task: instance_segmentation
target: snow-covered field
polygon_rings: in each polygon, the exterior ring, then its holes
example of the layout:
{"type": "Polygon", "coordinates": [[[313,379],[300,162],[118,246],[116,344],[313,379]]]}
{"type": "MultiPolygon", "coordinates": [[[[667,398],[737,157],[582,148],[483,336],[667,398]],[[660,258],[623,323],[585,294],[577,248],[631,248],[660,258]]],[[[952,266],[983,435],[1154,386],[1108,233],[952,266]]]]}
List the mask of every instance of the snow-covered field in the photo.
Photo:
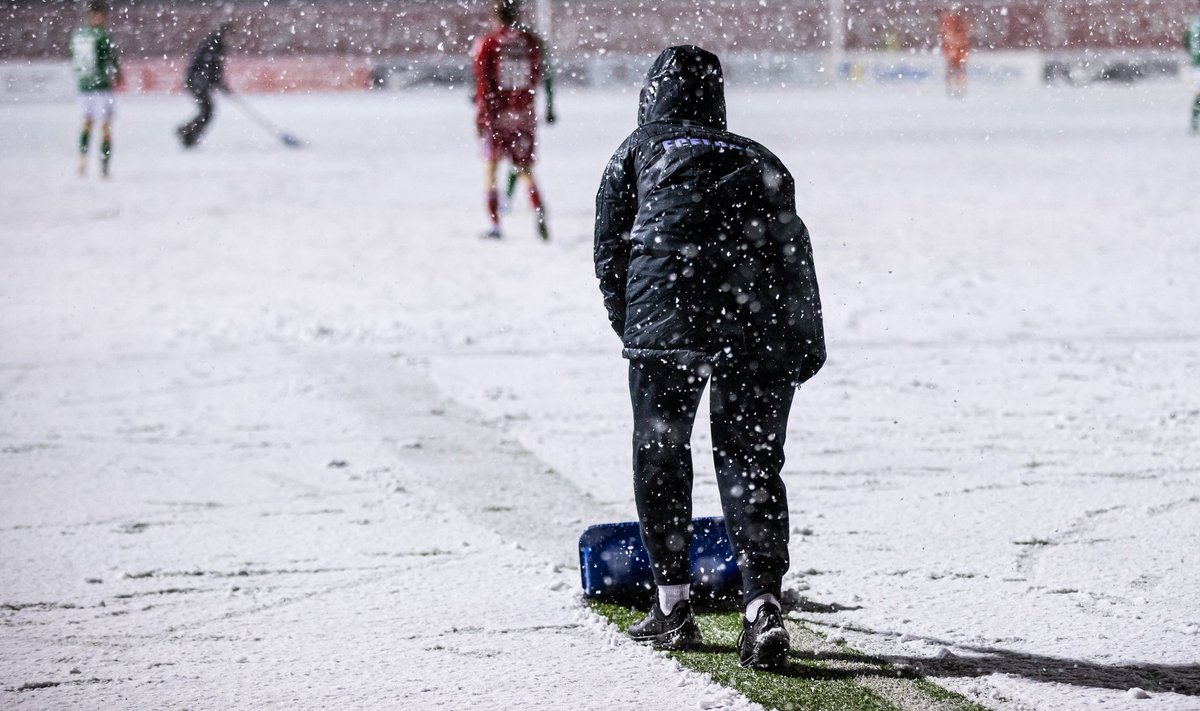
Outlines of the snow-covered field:
{"type": "MultiPolygon", "coordinates": [[[[541,173],[555,240],[538,243],[527,206],[516,206],[503,243],[482,242],[481,176],[464,92],[256,98],[256,105],[311,145],[290,152],[225,103],[206,146],[184,154],[171,132],[191,111],[184,98],[122,98],[111,181],[74,176],[75,112],[72,104],[0,105],[0,706],[7,708],[750,708],[750,703],[649,651],[625,643],[578,602],[574,541],[586,523],[632,519],[625,370],[591,275],[592,196],[604,161],[632,126],[637,95],[563,92],[559,125],[543,131],[541,173]]],[[[924,667],[942,683],[996,709],[1200,709],[1200,140],[1186,136],[1187,88],[1162,85],[1077,91],[979,91],[962,103],[918,90],[731,91],[730,126],[771,146],[796,173],[801,211],[810,227],[825,304],[830,362],[795,400],[786,473],[793,523],[791,587],[803,597],[799,618],[866,651],[924,667]]],[[[697,515],[719,513],[706,434],[697,428],[697,515]]]]}

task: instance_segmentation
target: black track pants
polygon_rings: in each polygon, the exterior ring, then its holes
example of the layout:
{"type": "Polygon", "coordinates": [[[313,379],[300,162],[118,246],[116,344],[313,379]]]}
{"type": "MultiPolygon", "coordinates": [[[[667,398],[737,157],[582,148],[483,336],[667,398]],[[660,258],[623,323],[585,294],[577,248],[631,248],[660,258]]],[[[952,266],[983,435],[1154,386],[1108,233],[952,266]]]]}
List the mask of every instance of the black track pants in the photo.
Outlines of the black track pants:
{"type": "Polygon", "coordinates": [[[197,105],[198,115],[180,129],[181,137],[187,145],[195,144],[204,132],[213,116],[214,106],[210,90],[189,89],[197,105]]]}
{"type": "Polygon", "coordinates": [[[725,520],[742,574],[745,603],[763,594],[781,595],[781,580],[788,567],[788,511],[785,486],[781,478],[787,421],[797,382],[795,372],[763,369],[754,361],[720,360],[716,365],[682,366],[672,361],[655,360],[635,361],[630,364],[630,389],[634,418],[634,488],[643,542],[649,553],[656,585],[689,584],[693,470],[690,445],[692,429],[703,390],[711,376],[710,413],[715,465],[725,520]]]}

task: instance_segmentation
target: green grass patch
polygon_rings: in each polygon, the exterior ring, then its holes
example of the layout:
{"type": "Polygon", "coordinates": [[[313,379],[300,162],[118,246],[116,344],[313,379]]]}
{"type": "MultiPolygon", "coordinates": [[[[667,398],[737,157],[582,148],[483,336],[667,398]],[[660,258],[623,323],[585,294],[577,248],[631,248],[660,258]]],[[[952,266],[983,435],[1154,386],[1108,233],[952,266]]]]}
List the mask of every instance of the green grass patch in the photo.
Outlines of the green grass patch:
{"type": "MultiPolygon", "coordinates": [[[[787,668],[774,671],[760,671],[742,668],[738,663],[737,639],[741,631],[741,616],[739,611],[697,610],[696,616],[703,635],[704,646],[696,650],[666,652],[668,656],[688,669],[707,674],[716,682],[733,689],[769,709],[780,711],[890,711],[914,707],[963,711],[983,711],[981,707],[956,694],[923,679],[906,676],[883,662],[862,654],[843,644],[833,645],[817,632],[793,620],[787,622],[794,643],[787,668]]],[[[607,618],[623,631],[644,616],[642,611],[619,605],[591,601],[592,609],[607,618]]]]}
{"type": "Polygon", "coordinates": [[[985,707],[970,701],[964,697],[956,693],[938,685],[926,679],[917,677],[913,681],[916,687],[921,690],[929,697],[933,699],[950,702],[960,702],[960,708],[982,711],[987,711],[985,707]]]}

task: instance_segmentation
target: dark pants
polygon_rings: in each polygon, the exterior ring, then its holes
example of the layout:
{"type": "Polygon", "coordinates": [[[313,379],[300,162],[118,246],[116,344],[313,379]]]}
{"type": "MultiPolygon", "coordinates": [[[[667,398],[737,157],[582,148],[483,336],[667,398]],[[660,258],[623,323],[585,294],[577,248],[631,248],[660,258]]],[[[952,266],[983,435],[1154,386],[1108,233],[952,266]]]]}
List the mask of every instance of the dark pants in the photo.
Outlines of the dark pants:
{"type": "Polygon", "coordinates": [[[214,107],[210,89],[188,88],[198,106],[198,115],[193,119],[179,128],[179,135],[185,146],[195,145],[205,130],[213,115],[214,107]]]}
{"type": "Polygon", "coordinates": [[[745,603],[763,594],[781,595],[781,580],[788,567],[788,510],[785,486],[781,477],[788,415],[798,381],[795,372],[766,368],[746,357],[718,361],[715,365],[684,366],[672,361],[653,360],[630,362],[630,390],[634,416],[634,487],[642,538],[650,557],[655,581],[659,586],[691,583],[689,553],[691,535],[693,470],[690,443],[693,424],[704,387],[711,376],[710,413],[715,466],[725,520],[742,576],[745,603]]]}

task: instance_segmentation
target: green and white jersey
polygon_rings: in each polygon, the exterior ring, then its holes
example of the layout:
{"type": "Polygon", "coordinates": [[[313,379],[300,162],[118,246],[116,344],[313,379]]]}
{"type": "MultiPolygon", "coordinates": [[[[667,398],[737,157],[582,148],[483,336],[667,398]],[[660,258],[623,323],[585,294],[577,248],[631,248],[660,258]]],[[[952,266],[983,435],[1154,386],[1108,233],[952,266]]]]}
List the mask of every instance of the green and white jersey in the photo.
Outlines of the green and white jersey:
{"type": "Polygon", "coordinates": [[[1200,67],[1200,15],[1191,19],[1187,26],[1184,41],[1185,46],[1190,56],[1193,66],[1200,67]]]}
{"type": "Polygon", "coordinates": [[[72,33],[70,40],[71,63],[77,79],[79,92],[108,91],[112,90],[118,67],[117,49],[108,31],[101,27],[84,26],[77,29],[72,33]]]}

